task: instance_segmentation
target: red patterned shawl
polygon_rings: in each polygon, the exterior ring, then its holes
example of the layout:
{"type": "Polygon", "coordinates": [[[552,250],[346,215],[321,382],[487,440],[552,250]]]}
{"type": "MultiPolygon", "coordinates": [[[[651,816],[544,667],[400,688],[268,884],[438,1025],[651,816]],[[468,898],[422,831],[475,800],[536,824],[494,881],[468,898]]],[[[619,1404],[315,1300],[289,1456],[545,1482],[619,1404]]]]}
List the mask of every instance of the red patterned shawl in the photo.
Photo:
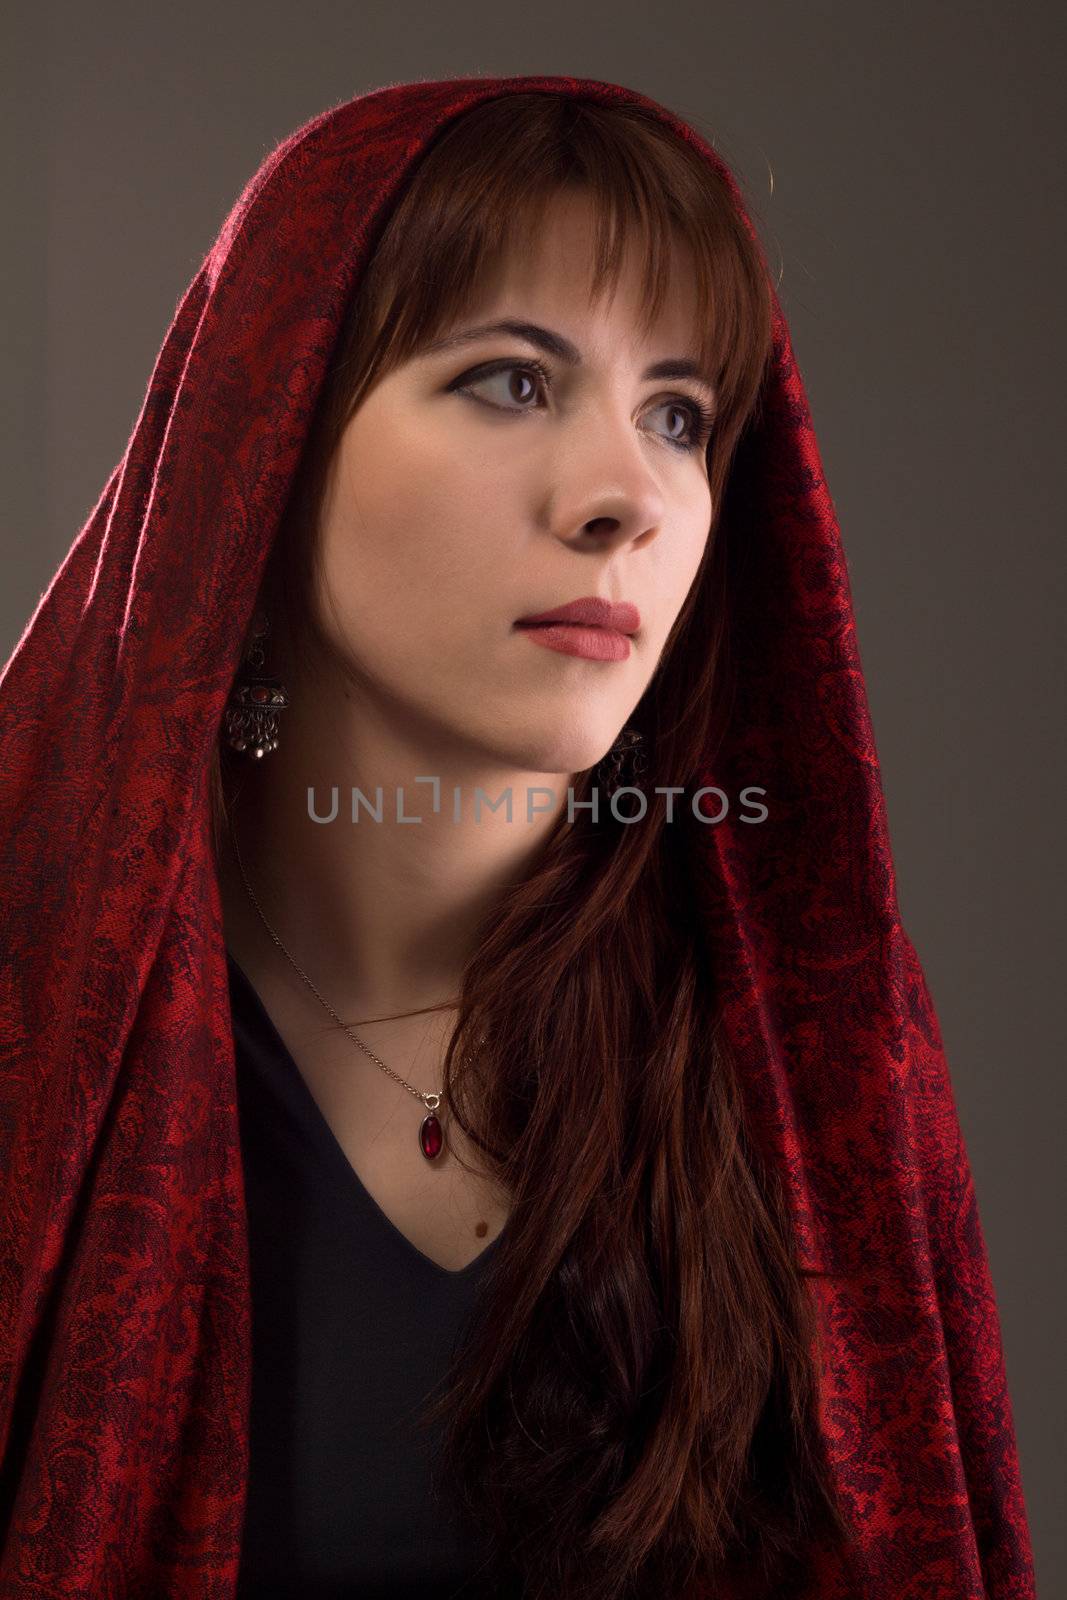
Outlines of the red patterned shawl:
{"type": "MultiPolygon", "coordinates": [[[[231,1597],[237,1569],[247,1459],[250,1317],[247,1240],[220,898],[209,845],[206,771],[262,571],[345,304],[367,258],[369,234],[410,164],[447,120],[485,98],[518,89],[643,104],[681,133],[739,190],[715,151],[674,114],[632,90],[597,81],[527,76],[393,84],[330,109],[280,143],[248,183],[175,312],[126,452],[38,606],[0,680],[0,1540],[0,1600],[231,1597]]],[[[732,733],[702,776],[734,796],[747,782],[766,785],[772,814],[762,826],[709,825],[697,873],[752,1124],[782,1170],[805,1263],[830,1275],[812,1278],[825,1345],[822,1416],[834,1470],[860,1534],[861,1585],[813,1551],[804,1600],[1030,1600],[1035,1588],[996,1309],[969,1166],[931,997],[898,911],[886,818],[842,546],[787,328],[776,301],[774,354],[764,413],[737,456],[731,619],[739,691],[732,733]]]]}

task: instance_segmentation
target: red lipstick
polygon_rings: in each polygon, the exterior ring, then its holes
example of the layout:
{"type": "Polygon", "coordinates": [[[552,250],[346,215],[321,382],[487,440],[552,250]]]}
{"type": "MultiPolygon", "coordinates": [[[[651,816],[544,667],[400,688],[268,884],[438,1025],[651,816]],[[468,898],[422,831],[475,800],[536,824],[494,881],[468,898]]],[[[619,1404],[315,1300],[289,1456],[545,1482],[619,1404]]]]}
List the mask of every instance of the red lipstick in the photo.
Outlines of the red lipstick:
{"type": "Polygon", "coordinates": [[[532,624],[570,622],[589,626],[602,627],[627,635],[634,633],[640,628],[640,615],[636,607],[628,602],[610,602],[596,595],[581,598],[555,608],[520,618],[517,626],[532,624]]]}
{"type": "Polygon", "coordinates": [[[560,652],[600,660],[626,660],[630,653],[630,636],[640,628],[640,613],[630,602],[610,602],[598,596],[588,596],[546,611],[519,619],[515,624],[535,642],[560,652]]]}

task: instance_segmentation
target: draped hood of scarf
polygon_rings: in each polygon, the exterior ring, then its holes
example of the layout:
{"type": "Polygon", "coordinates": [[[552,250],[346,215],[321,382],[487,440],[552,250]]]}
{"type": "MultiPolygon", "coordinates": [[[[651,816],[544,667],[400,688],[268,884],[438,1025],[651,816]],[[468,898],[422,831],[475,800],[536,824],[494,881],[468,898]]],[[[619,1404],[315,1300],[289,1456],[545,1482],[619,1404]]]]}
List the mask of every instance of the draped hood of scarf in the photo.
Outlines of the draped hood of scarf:
{"type": "MultiPolygon", "coordinates": [[[[713,148],[678,116],[633,90],[600,81],[528,76],[395,83],[327,110],[279,144],[247,184],[176,309],[126,451],[32,616],[0,680],[0,1599],[232,1596],[237,1572],[246,1482],[251,1362],[249,1262],[221,901],[210,841],[207,771],[266,560],[346,305],[404,175],[447,121],[488,97],[532,91],[644,106],[689,141],[727,180],[743,216],[739,187],[713,148]]],[[[770,816],[757,828],[728,817],[705,830],[695,871],[750,1124],[780,1171],[822,1328],[822,1420],[835,1479],[858,1533],[861,1580],[813,1553],[803,1600],[1022,1600],[1035,1590],[997,1313],[972,1181],[931,996],[898,910],[887,822],[842,544],[788,330],[775,296],[773,351],[761,409],[734,458],[727,537],[746,555],[731,564],[730,630],[738,693],[730,730],[699,776],[730,794],[764,784],[770,816]]]]}

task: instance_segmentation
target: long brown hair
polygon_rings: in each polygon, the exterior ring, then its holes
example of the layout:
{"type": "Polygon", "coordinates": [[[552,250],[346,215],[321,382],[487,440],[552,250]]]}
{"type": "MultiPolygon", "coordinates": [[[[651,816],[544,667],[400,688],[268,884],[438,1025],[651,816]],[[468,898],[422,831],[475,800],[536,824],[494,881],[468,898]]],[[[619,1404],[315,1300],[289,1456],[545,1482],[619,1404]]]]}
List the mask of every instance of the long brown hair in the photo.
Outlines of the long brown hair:
{"type": "MultiPolygon", "coordinates": [[[[439,1486],[491,1537],[494,1588],[558,1600],[684,1594],[687,1584],[744,1569],[773,1591],[812,1538],[846,1539],[817,1424],[816,1325],[778,1182],[747,1135],[739,1084],[719,1031],[715,974],[691,888],[695,828],[651,803],[642,822],[628,826],[606,811],[557,827],[527,879],[513,886],[487,919],[464,974],[442,1090],[455,1118],[511,1198],[511,1214],[445,1389],[425,1416],[439,1445],[439,1486]]],[[[369,386],[465,315],[502,254],[534,234],[544,204],[569,185],[589,193],[599,218],[592,294],[616,282],[626,242],[637,233],[646,249],[644,304],[650,327],[660,306],[676,238],[693,250],[704,360],[718,380],[717,414],[707,453],[714,519],[703,563],[632,722],[643,732],[654,783],[689,785],[722,727],[728,696],[721,651],[726,595],[719,514],[736,445],[758,407],[771,344],[771,299],[765,264],[723,181],[698,152],[642,110],[528,92],[488,99],[446,125],[415,165],[383,224],[334,351],[292,494],[264,574],[264,600],[293,651],[316,638],[311,599],[319,555],[317,514],[340,433],[369,386]]],[[[217,751],[211,778],[217,841],[226,819],[224,774],[217,751]]],[[[595,774],[579,774],[575,799],[587,799],[595,774]]]]}

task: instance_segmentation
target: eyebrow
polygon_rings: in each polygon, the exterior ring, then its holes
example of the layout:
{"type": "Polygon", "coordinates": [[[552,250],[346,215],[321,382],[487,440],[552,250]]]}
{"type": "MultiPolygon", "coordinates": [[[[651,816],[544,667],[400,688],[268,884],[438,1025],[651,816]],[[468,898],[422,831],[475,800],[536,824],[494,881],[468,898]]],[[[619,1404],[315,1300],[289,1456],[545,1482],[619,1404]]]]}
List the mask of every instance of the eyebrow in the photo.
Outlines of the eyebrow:
{"type": "MultiPolygon", "coordinates": [[[[475,326],[450,334],[425,346],[423,353],[429,355],[463,346],[488,335],[503,334],[525,340],[572,366],[581,365],[581,352],[573,343],[560,334],[530,321],[508,318],[475,326]]],[[[689,357],[666,358],[647,367],[642,375],[643,380],[693,378],[707,389],[712,398],[716,397],[715,385],[699,362],[689,357]]]]}

